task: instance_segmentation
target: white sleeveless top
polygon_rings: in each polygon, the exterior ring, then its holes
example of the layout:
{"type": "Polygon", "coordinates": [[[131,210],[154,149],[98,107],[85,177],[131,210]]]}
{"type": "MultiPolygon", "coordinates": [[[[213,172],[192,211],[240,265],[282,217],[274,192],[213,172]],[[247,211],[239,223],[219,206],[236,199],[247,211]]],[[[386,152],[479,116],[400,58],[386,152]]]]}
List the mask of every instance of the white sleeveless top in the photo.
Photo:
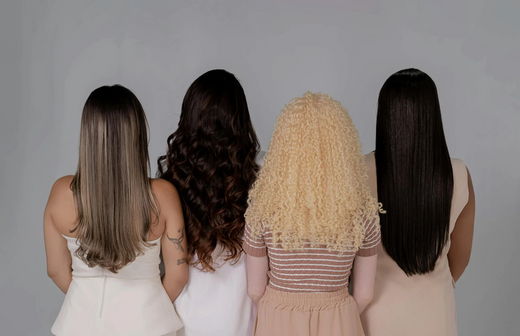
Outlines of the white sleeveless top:
{"type": "Polygon", "coordinates": [[[256,314],[256,306],[247,293],[246,260],[246,256],[243,252],[237,263],[232,265],[230,261],[225,262],[225,253],[219,256],[219,248],[213,253],[215,273],[204,272],[190,265],[189,270],[189,281],[175,302],[175,307],[182,321],[184,327],[177,332],[177,336],[252,336],[253,327],[256,314]]]}
{"type": "Polygon", "coordinates": [[[67,242],[72,258],[73,278],[58,316],[51,330],[54,335],[101,336],[114,336],[118,335],[131,336],[159,336],[174,332],[183,327],[166,292],[161,282],[159,269],[161,245],[159,239],[149,242],[154,244],[132,262],[121,269],[117,274],[99,267],[89,267],[73,254],[79,248],[76,239],[64,236],[67,242]]]}
{"type": "MultiPolygon", "coordinates": [[[[226,254],[218,245],[213,254],[215,273],[204,272],[190,265],[189,270],[189,281],[175,302],[175,307],[182,321],[184,327],[177,332],[177,336],[248,336],[252,335],[256,314],[256,306],[247,293],[246,260],[246,254],[242,253],[238,262],[232,265],[230,261],[225,262],[226,254]]],[[[261,166],[265,152],[260,152],[255,161],[261,166]]]]}

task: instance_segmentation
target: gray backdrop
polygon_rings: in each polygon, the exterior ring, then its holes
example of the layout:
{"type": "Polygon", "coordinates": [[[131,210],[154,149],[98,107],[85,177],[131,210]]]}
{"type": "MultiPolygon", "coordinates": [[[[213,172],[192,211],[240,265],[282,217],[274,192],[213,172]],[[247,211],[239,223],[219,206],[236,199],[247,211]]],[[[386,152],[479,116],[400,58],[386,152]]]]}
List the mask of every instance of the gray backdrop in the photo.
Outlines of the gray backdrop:
{"type": "Polygon", "coordinates": [[[263,149],[267,149],[276,117],[287,102],[308,90],[328,93],[347,107],[360,133],[364,152],[372,151],[374,145],[376,102],[380,87],[390,74],[405,67],[416,67],[430,74],[438,85],[447,139],[452,156],[464,159],[471,172],[476,190],[477,210],[473,253],[470,264],[456,288],[459,335],[519,335],[520,298],[517,281],[520,276],[519,229],[516,213],[520,204],[519,156],[520,134],[520,38],[520,2],[515,0],[471,0],[402,1],[398,0],[314,1],[2,1],[0,6],[0,100],[1,104],[0,135],[0,335],[48,335],[64,296],[46,275],[42,227],[42,215],[51,186],[59,176],[75,173],[81,111],[88,94],[99,85],[121,83],[135,92],[147,112],[151,130],[150,149],[153,171],[156,157],[164,153],[167,136],[176,129],[183,95],[193,80],[208,69],[223,68],[235,73],[244,86],[255,126],[263,149]]]}

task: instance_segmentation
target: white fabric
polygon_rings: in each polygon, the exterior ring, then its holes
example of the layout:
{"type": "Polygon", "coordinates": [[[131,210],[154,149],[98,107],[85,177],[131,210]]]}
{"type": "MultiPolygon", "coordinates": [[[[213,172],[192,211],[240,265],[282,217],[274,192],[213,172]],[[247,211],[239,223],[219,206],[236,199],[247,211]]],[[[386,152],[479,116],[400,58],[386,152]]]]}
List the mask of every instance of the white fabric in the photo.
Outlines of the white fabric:
{"type": "Polygon", "coordinates": [[[73,262],[73,278],[59,314],[51,330],[54,335],[79,336],[146,336],[175,335],[175,331],[182,327],[181,323],[167,294],[161,282],[159,273],[160,253],[160,239],[150,242],[155,245],[146,250],[144,254],[137,257],[135,261],[127,265],[116,274],[99,267],[90,268],[74,254],[78,247],[76,239],[64,236],[67,240],[68,247],[71,253],[73,262]]]}
{"type": "Polygon", "coordinates": [[[244,253],[236,264],[232,265],[229,261],[224,263],[225,256],[218,256],[219,251],[214,252],[216,264],[221,266],[217,268],[214,273],[203,272],[191,266],[189,270],[189,279],[188,283],[175,302],[175,307],[184,326],[176,335],[181,336],[251,336],[256,314],[256,308],[254,303],[247,294],[246,263],[246,257],[244,253]]]}

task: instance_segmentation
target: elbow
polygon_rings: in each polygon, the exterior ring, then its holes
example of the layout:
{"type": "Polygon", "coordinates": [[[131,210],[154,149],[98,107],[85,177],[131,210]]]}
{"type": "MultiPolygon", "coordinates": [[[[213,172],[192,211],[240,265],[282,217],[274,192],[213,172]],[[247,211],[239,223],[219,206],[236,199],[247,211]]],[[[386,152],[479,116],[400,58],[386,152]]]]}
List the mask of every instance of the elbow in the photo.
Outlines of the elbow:
{"type": "Polygon", "coordinates": [[[60,277],[61,272],[58,270],[50,268],[47,268],[47,276],[54,281],[56,279],[60,277]]]}
{"type": "Polygon", "coordinates": [[[183,288],[187,285],[189,278],[188,272],[185,272],[187,273],[182,276],[179,280],[178,278],[178,282],[181,287],[182,288],[183,288]]]}
{"type": "Polygon", "coordinates": [[[177,277],[175,283],[176,281],[177,285],[181,288],[181,291],[187,284],[189,280],[189,276],[188,271],[177,277]]]}
{"type": "Polygon", "coordinates": [[[249,297],[256,303],[254,304],[258,304],[262,296],[253,294],[249,294],[249,297]]]}
{"type": "Polygon", "coordinates": [[[353,295],[355,300],[360,306],[364,307],[368,306],[373,299],[374,295],[373,291],[369,293],[362,293],[357,295],[355,294],[353,295]]]}
{"type": "Polygon", "coordinates": [[[187,271],[186,274],[178,275],[173,279],[174,287],[176,288],[180,288],[181,292],[188,282],[189,278],[187,271]]]}
{"type": "Polygon", "coordinates": [[[265,291],[259,292],[261,291],[248,290],[248,296],[257,304],[263,296],[264,292],[265,291]]]}

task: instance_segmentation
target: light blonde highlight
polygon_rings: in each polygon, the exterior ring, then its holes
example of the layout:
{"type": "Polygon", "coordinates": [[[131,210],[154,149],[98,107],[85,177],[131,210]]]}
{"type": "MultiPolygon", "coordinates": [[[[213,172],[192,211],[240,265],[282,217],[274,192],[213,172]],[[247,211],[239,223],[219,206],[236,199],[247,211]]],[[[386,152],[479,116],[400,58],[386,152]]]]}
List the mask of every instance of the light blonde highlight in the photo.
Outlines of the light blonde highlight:
{"type": "Polygon", "coordinates": [[[79,246],[75,254],[90,267],[99,266],[115,272],[134,260],[150,245],[147,241],[148,234],[152,227],[152,214],[159,218],[159,210],[155,201],[148,176],[149,169],[147,124],[143,109],[134,94],[122,86],[100,87],[90,95],[85,105],[81,124],[78,168],[71,185],[77,209],[77,225],[72,232],[77,231],[79,246]]]}

